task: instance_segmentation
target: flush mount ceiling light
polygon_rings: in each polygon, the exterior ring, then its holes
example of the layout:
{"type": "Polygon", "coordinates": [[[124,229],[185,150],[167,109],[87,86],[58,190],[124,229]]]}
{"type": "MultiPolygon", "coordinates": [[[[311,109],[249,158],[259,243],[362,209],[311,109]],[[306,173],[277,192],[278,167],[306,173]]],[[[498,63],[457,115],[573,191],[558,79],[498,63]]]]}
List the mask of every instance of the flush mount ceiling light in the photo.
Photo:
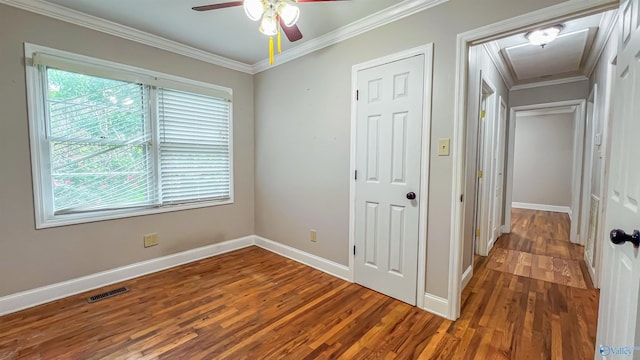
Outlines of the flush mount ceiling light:
{"type": "Polygon", "coordinates": [[[300,15],[300,11],[296,3],[302,2],[349,1],[347,0],[245,0],[243,1],[236,1],[193,7],[192,9],[198,11],[205,11],[237,6],[242,5],[248,18],[254,21],[262,20],[259,29],[260,32],[270,37],[269,42],[270,64],[273,64],[274,56],[274,45],[273,36],[277,36],[278,46],[278,53],[281,53],[281,29],[285,34],[291,43],[301,39],[302,35],[299,29],[296,25],[300,15]]]}
{"type": "Polygon", "coordinates": [[[564,27],[561,25],[556,25],[551,27],[542,29],[535,30],[527,33],[524,37],[533,45],[537,45],[543,48],[548,44],[556,39],[564,27]]]}

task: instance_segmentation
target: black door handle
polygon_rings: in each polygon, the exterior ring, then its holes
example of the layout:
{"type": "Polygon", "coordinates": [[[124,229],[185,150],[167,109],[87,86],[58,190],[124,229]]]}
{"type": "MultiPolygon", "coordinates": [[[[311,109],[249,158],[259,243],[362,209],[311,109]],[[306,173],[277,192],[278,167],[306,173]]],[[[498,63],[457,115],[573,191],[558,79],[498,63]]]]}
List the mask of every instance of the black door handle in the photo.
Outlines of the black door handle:
{"type": "Polygon", "coordinates": [[[414,192],[410,192],[406,194],[406,198],[410,200],[412,200],[416,199],[416,194],[414,192]]]}
{"type": "Polygon", "coordinates": [[[615,244],[623,244],[627,241],[633,243],[634,248],[640,247],[640,231],[634,230],[632,235],[627,234],[626,232],[620,229],[615,229],[610,232],[610,240],[615,244]]]}

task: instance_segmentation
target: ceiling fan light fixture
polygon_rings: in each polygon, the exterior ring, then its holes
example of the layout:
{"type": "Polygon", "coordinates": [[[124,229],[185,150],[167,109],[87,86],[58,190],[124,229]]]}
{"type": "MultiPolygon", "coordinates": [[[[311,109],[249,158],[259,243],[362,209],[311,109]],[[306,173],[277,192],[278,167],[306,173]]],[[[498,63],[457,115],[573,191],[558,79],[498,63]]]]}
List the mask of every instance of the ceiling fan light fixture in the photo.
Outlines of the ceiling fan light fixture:
{"type": "Polygon", "coordinates": [[[256,21],[260,20],[265,10],[265,6],[262,0],[244,0],[243,6],[246,14],[251,20],[256,21]]]}
{"type": "Polygon", "coordinates": [[[278,13],[282,20],[285,26],[290,27],[295,25],[300,15],[300,11],[298,7],[286,1],[281,0],[278,6],[278,13]]]}
{"type": "Polygon", "coordinates": [[[269,36],[273,36],[277,35],[278,31],[277,30],[277,23],[274,18],[273,16],[268,16],[266,13],[263,17],[261,25],[259,29],[259,31],[265,35],[269,36]]]}
{"type": "Polygon", "coordinates": [[[548,28],[535,30],[528,33],[525,36],[530,43],[530,44],[544,47],[546,45],[555,40],[563,29],[563,25],[557,25],[548,28]]]}

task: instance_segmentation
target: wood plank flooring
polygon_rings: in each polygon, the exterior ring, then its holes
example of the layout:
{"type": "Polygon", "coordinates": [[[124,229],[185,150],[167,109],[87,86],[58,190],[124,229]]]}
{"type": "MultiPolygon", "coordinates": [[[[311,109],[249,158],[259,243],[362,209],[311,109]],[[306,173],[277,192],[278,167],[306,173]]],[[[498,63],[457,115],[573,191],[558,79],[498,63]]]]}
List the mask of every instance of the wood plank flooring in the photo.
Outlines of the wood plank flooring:
{"type": "Polygon", "coordinates": [[[598,292],[488,269],[486,259],[478,258],[475,275],[463,293],[462,317],[454,323],[355,284],[351,284],[256,247],[252,247],[125,282],[96,291],[67,298],[0,318],[0,359],[361,359],[593,359],[597,314],[598,292]],[[130,292],[92,304],[85,302],[87,296],[124,285],[131,287],[130,292]]]}
{"type": "Polygon", "coordinates": [[[570,221],[567,214],[550,212],[519,209],[512,209],[512,233],[504,235],[497,240],[486,264],[487,268],[511,273],[515,275],[524,276],[584,289],[593,287],[583,262],[584,247],[570,243],[569,238],[570,221]]]}

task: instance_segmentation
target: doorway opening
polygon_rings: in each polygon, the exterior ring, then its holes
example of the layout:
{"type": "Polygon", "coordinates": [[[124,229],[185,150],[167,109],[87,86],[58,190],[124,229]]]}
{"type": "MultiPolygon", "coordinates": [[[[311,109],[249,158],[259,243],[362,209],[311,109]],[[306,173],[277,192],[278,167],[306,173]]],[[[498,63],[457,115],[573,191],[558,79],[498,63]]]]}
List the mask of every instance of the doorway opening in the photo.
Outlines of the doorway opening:
{"type": "MultiPolygon", "coordinates": [[[[571,119],[573,139],[571,154],[569,191],[563,192],[565,204],[541,204],[558,206],[535,211],[562,210],[571,215],[576,227],[575,236],[567,239],[567,245],[586,244],[590,230],[594,233],[594,248],[599,247],[603,237],[600,230],[590,227],[590,191],[603,191],[601,186],[586,187],[584,183],[598,177],[606,158],[604,150],[593,148],[606,142],[605,134],[595,128],[602,129],[607,120],[603,112],[598,113],[592,127],[587,127],[586,102],[592,84],[598,75],[595,70],[603,60],[600,55],[615,41],[610,39],[616,22],[615,2],[603,4],[597,8],[585,8],[572,11],[560,16],[549,11],[546,18],[535,16],[536,21],[528,24],[523,20],[519,30],[513,30],[513,24],[478,30],[459,36],[460,53],[464,54],[465,64],[458,63],[463,76],[458,86],[458,97],[468,100],[457,112],[466,114],[463,122],[458,124],[457,133],[465,135],[460,147],[466,161],[457,161],[457,187],[464,196],[460,198],[460,206],[454,210],[457,219],[454,234],[460,241],[452,245],[459,256],[454,262],[452,285],[456,292],[468,284],[474,268],[485,261],[500,236],[511,231],[513,199],[513,181],[508,181],[513,171],[514,146],[512,146],[514,132],[512,114],[513,108],[565,101],[585,101],[584,109],[575,104],[564,110],[571,119]],[[527,43],[525,34],[532,29],[561,24],[563,29],[558,42],[537,48],[527,43]],[[499,109],[503,106],[506,119],[502,128],[500,122],[500,110],[495,112],[489,126],[475,127],[476,118],[489,106],[481,85],[488,82],[494,84],[493,109],[499,109]],[[572,64],[552,61],[554,48],[561,52],[573,52],[572,64]],[[487,147],[489,131],[494,137],[487,147]],[[570,195],[566,204],[566,193],[570,195]]],[[[543,166],[530,167],[530,178],[541,180],[541,175],[551,171],[543,166]]],[[[452,294],[451,312],[459,315],[460,295],[452,294]]],[[[608,92],[599,96],[602,103],[612,95],[608,92]]],[[[588,276],[583,263],[580,272],[588,276]]],[[[607,80],[598,78],[598,82],[607,80]]]]}

